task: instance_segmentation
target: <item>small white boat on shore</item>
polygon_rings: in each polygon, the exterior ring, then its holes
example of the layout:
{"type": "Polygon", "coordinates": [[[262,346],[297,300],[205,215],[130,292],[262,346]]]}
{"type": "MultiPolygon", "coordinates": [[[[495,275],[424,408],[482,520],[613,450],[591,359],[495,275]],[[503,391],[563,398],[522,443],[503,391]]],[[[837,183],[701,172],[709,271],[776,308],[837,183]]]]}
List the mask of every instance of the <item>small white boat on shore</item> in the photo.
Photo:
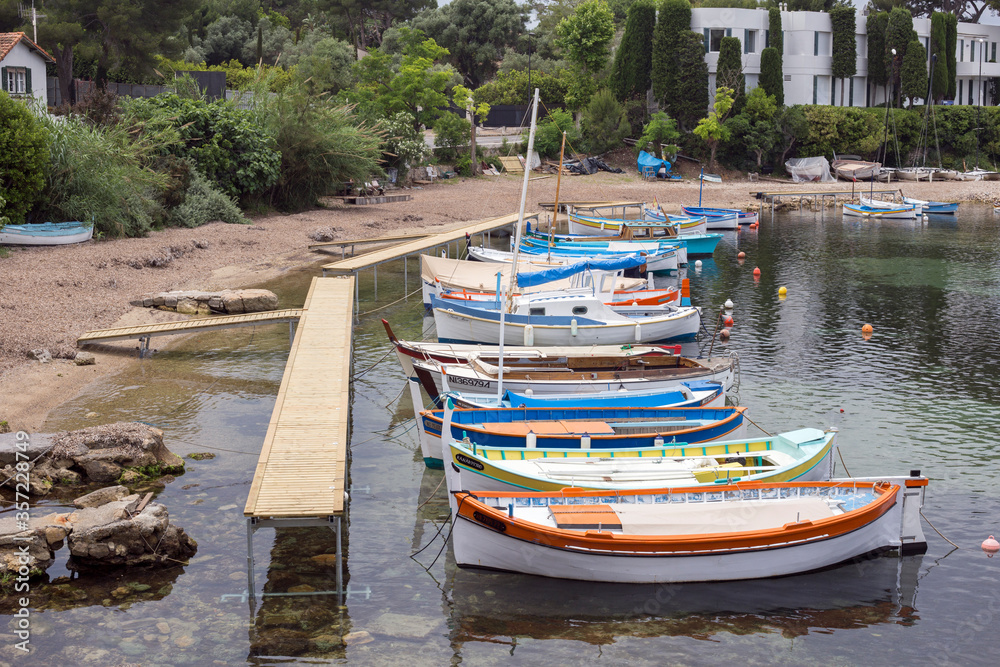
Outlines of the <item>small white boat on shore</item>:
{"type": "Polygon", "coordinates": [[[7,225],[0,228],[0,245],[18,245],[35,246],[64,245],[80,243],[90,240],[93,236],[94,228],[93,222],[69,222],[57,223],[47,222],[40,223],[17,225],[7,225]]]}

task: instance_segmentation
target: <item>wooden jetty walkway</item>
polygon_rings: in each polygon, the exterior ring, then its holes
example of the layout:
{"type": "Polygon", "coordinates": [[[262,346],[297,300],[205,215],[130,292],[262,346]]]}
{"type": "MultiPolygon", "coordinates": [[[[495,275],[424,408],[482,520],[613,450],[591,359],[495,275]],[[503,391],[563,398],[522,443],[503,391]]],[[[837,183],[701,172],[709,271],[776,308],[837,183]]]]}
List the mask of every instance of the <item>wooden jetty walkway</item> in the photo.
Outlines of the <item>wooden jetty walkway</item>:
{"type": "Polygon", "coordinates": [[[822,199],[824,204],[827,197],[833,197],[835,207],[839,196],[849,199],[861,196],[882,199],[887,195],[894,199],[900,192],[899,188],[888,189],[884,188],[872,189],[866,188],[863,183],[858,183],[856,188],[849,190],[827,190],[809,191],[801,190],[765,191],[750,191],[751,195],[770,206],[772,219],[776,206],[783,197],[798,197],[800,208],[804,199],[811,199],[815,202],[822,199]]]}
{"type": "Polygon", "coordinates": [[[140,356],[148,352],[150,339],[156,336],[183,334],[223,329],[290,322],[290,336],[294,336],[294,325],[302,317],[303,309],[285,309],[233,315],[215,316],[179,321],[88,331],[77,339],[78,346],[126,340],[140,340],[140,356]]]}
{"type": "Polygon", "coordinates": [[[304,305],[268,427],[244,511],[247,522],[249,595],[254,597],[253,533],[261,527],[329,527],[336,533],[336,590],[312,594],[343,594],[341,520],[345,516],[352,360],[353,318],[344,315],[351,312],[355,278],[351,277],[314,278],[304,305]]]}
{"type": "MultiPolygon", "coordinates": [[[[376,300],[378,287],[377,269],[380,264],[400,259],[404,260],[404,292],[408,293],[408,274],[407,257],[444,246],[448,246],[450,255],[450,243],[456,243],[456,257],[461,255],[461,243],[468,237],[479,235],[485,238],[494,230],[516,224],[519,215],[515,213],[464,225],[441,233],[430,235],[353,257],[349,257],[322,266],[323,275],[351,275],[357,278],[357,273],[363,269],[372,268],[375,273],[374,293],[376,300]]],[[[355,309],[359,300],[357,281],[355,281],[355,309]]]]}

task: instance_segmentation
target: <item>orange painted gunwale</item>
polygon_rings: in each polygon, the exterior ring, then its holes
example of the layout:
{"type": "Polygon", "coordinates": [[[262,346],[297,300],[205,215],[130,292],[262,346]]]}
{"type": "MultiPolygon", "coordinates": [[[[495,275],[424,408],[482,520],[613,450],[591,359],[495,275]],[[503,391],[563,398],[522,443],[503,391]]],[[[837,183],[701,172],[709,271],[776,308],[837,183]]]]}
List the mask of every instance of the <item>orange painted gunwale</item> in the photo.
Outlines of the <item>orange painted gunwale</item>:
{"type": "MultiPolygon", "coordinates": [[[[679,301],[682,296],[681,291],[676,288],[666,288],[655,290],[664,294],[643,297],[637,296],[647,290],[616,290],[613,295],[623,297],[619,299],[615,299],[604,303],[611,306],[625,306],[633,304],[647,306],[659,305],[679,301]]],[[[477,296],[491,296],[495,297],[495,293],[489,292],[475,292],[464,290],[447,292],[438,298],[465,301],[472,301],[477,296]]]]}
{"type": "MultiPolygon", "coordinates": [[[[624,535],[593,531],[583,532],[530,524],[512,519],[503,511],[495,509],[470,496],[469,492],[456,492],[460,517],[485,528],[489,528],[471,516],[476,511],[506,526],[505,535],[515,539],[559,549],[629,555],[687,554],[701,552],[734,552],[771,547],[788,546],[792,543],[834,538],[854,531],[872,523],[886,513],[895,505],[899,485],[841,483],[792,482],[779,485],[783,487],[849,486],[856,488],[869,488],[882,496],[863,508],[838,516],[795,524],[787,524],[780,529],[675,536],[669,537],[624,535]]],[[[477,492],[478,497],[587,496],[621,496],[687,492],[698,493],[710,492],[703,488],[644,490],[633,492],[613,492],[570,490],[564,489],[562,493],[510,492],[477,492]]],[[[766,483],[733,483],[717,490],[747,490],[775,487],[766,483]]]]}

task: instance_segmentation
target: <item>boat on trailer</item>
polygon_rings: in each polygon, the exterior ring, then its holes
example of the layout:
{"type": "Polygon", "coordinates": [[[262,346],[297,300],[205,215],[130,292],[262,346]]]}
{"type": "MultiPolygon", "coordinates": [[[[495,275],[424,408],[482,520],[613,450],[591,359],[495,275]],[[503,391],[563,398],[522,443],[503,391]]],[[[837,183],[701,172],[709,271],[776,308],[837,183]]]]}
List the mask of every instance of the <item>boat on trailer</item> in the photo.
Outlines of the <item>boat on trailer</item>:
{"type": "Polygon", "coordinates": [[[482,568],[566,579],[628,583],[675,583],[770,578],[820,570],[873,553],[893,550],[906,554],[927,551],[920,516],[928,480],[915,471],[908,477],[855,478],[816,482],[735,482],[704,487],[625,491],[585,491],[571,487],[553,492],[470,491],[449,485],[455,562],[461,567],[482,568]]]}

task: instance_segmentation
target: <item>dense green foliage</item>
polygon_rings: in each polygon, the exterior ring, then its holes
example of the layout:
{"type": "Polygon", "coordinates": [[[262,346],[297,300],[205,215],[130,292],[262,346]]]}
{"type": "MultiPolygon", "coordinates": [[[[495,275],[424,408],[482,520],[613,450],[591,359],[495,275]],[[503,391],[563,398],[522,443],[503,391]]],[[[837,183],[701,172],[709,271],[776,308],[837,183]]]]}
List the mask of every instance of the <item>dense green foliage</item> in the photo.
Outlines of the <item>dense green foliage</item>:
{"type": "Polygon", "coordinates": [[[646,92],[651,86],[651,47],[656,20],[656,10],[653,0],[636,0],[628,10],[628,17],[621,43],[616,52],[610,82],[616,98],[621,101],[633,99],[645,99],[646,92]]]}
{"type": "Polygon", "coordinates": [[[559,36],[558,45],[566,50],[568,59],[579,67],[583,73],[592,75],[597,73],[607,64],[610,43],[614,35],[614,19],[611,11],[604,0],[584,0],[576,8],[573,14],[560,22],[556,28],[559,36]]]}
{"type": "Polygon", "coordinates": [[[398,178],[405,178],[407,170],[405,166],[415,164],[423,160],[429,153],[429,149],[421,131],[415,127],[413,116],[406,112],[399,112],[382,123],[381,128],[383,139],[380,148],[386,167],[398,169],[398,178]]]}
{"type": "Polygon", "coordinates": [[[445,112],[436,122],[434,127],[435,135],[435,154],[441,160],[449,162],[455,159],[458,154],[457,147],[469,144],[471,129],[471,124],[469,120],[463,118],[452,112],[445,112]]]}
{"type": "Polygon", "coordinates": [[[745,92],[745,78],[742,68],[742,43],[737,37],[723,37],[720,42],[720,47],[717,65],[716,83],[717,87],[724,87],[733,91],[733,98],[734,112],[739,113],[744,102],[745,92]]]}
{"type": "Polygon", "coordinates": [[[948,92],[949,79],[948,58],[946,53],[947,37],[947,15],[941,12],[934,12],[931,17],[931,33],[930,37],[931,55],[936,58],[933,68],[932,94],[935,102],[940,102],[948,92]]]}
{"type": "Polygon", "coordinates": [[[584,147],[590,154],[598,154],[622,147],[622,141],[629,131],[630,127],[625,110],[609,89],[603,89],[591,97],[589,105],[583,110],[581,125],[585,142],[584,147]]]}
{"type": "Polygon", "coordinates": [[[855,8],[850,5],[844,5],[831,8],[830,13],[832,28],[832,73],[835,78],[841,79],[841,93],[840,106],[844,105],[844,96],[845,80],[855,76],[857,68],[856,43],[856,17],[855,8]]]}
{"type": "Polygon", "coordinates": [[[295,75],[294,70],[286,70],[280,67],[265,65],[250,67],[246,67],[236,59],[216,65],[208,65],[204,62],[194,63],[160,57],[156,60],[156,70],[162,73],[167,80],[175,79],[175,73],[189,71],[218,71],[225,72],[227,89],[243,90],[253,87],[261,80],[266,79],[272,91],[279,91],[284,89],[292,80],[295,75]]]}
{"type": "Polygon", "coordinates": [[[0,192],[7,202],[0,213],[12,223],[17,224],[22,222],[45,183],[45,172],[49,159],[48,138],[44,128],[37,118],[25,104],[8,96],[6,92],[0,92],[0,192]]]}
{"type": "Polygon", "coordinates": [[[884,86],[888,81],[886,63],[883,55],[887,52],[885,37],[889,16],[887,12],[871,13],[867,18],[866,27],[867,33],[868,77],[869,83],[878,86],[884,86]]]}
{"type": "Polygon", "coordinates": [[[731,156],[730,162],[737,162],[740,152],[748,152],[753,154],[758,171],[763,164],[763,157],[769,154],[780,139],[780,130],[777,120],[779,108],[773,96],[767,94],[762,88],[756,87],[747,95],[743,111],[724,121],[737,154],[731,156]]]}
{"type": "Polygon", "coordinates": [[[447,59],[471,86],[479,86],[496,74],[497,66],[506,48],[515,45],[520,34],[524,32],[525,10],[513,0],[453,0],[453,2],[422,14],[415,18],[412,24],[414,28],[422,30],[438,44],[449,51],[447,59]]]}
{"type": "Polygon", "coordinates": [[[714,168],[717,148],[720,142],[728,140],[731,135],[730,129],[725,125],[725,121],[733,105],[733,91],[725,87],[718,87],[716,93],[713,108],[706,117],[701,119],[693,130],[694,134],[706,142],[710,150],[709,168],[714,168]]]}
{"type": "Polygon", "coordinates": [[[664,112],[660,111],[654,114],[644,128],[641,136],[637,142],[635,148],[636,154],[644,150],[653,154],[661,159],[667,159],[672,159],[677,150],[676,143],[680,140],[681,135],[677,128],[677,123],[664,112]],[[668,158],[665,153],[671,156],[668,158]]]}
{"type": "Polygon", "coordinates": [[[946,48],[948,75],[948,87],[946,95],[949,99],[954,99],[957,92],[957,74],[956,70],[957,62],[957,17],[953,14],[945,14],[946,42],[946,48]]]}
{"type": "Polygon", "coordinates": [[[769,9],[769,46],[776,49],[783,64],[783,38],[781,12],[776,6],[769,9]]]}
{"type": "MultiPolygon", "coordinates": [[[[503,105],[524,104],[530,99],[527,71],[512,71],[505,73],[501,73],[491,82],[475,90],[475,97],[477,101],[503,105]]],[[[566,70],[561,71],[558,77],[532,70],[531,77],[531,89],[539,88],[541,98],[549,106],[563,104],[570,84],[570,76],[566,70]]]]}
{"type": "Polygon", "coordinates": [[[912,17],[908,9],[901,7],[894,7],[889,14],[886,32],[885,55],[885,66],[889,83],[894,89],[896,93],[896,105],[900,106],[902,94],[901,85],[902,64],[908,47],[914,36],[912,17]]]}
{"type": "Polygon", "coordinates": [[[676,89],[676,96],[671,104],[667,105],[668,113],[677,120],[682,129],[690,131],[704,115],[708,107],[708,82],[709,78],[708,67],[704,57],[703,35],[689,31],[680,36],[676,48],[676,54],[678,71],[684,72],[684,76],[679,79],[676,89]]]}
{"type": "Polygon", "coordinates": [[[215,220],[233,224],[240,224],[249,222],[243,215],[235,202],[220,191],[197,169],[192,169],[183,200],[180,204],[169,210],[167,221],[171,226],[186,227],[197,227],[215,220]]]}
{"type": "Polygon", "coordinates": [[[759,79],[759,86],[769,95],[774,97],[779,107],[783,106],[784,98],[784,82],[782,73],[781,60],[779,53],[774,47],[766,47],[761,54],[761,73],[759,79]]]}
{"type": "MultiPolygon", "coordinates": [[[[563,110],[555,109],[537,124],[534,145],[534,151],[543,157],[558,158],[562,141],[562,133],[566,132],[566,154],[583,150],[581,135],[575,124],[571,114],[563,110]]],[[[523,140],[526,146],[528,138],[528,133],[524,133],[523,140]]]]}
{"type": "MultiPolygon", "coordinates": [[[[684,81],[678,74],[683,71],[687,75],[688,71],[680,68],[681,48],[685,35],[691,33],[691,6],[689,0],[663,0],[659,9],[658,19],[654,30],[651,59],[651,79],[654,97],[665,111],[677,119],[681,116],[677,105],[683,104],[678,92],[684,81]]],[[[690,75],[697,76],[698,72],[691,72],[690,75]]],[[[704,49],[702,48],[702,60],[704,60],[704,49]]]]}
{"type": "Polygon", "coordinates": [[[209,102],[198,99],[186,99],[174,94],[162,94],[152,98],[130,99],[124,102],[125,109],[140,121],[156,128],[167,126],[174,128],[180,140],[169,148],[170,152],[179,157],[191,159],[199,171],[230,197],[244,202],[270,188],[278,179],[281,159],[265,129],[256,124],[253,114],[249,111],[239,109],[224,101],[209,102]]]}
{"type": "Polygon", "coordinates": [[[925,98],[927,94],[928,83],[927,62],[927,54],[921,41],[915,39],[908,45],[906,54],[902,62],[901,83],[902,95],[907,98],[911,108],[916,98],[925,98]]]}

